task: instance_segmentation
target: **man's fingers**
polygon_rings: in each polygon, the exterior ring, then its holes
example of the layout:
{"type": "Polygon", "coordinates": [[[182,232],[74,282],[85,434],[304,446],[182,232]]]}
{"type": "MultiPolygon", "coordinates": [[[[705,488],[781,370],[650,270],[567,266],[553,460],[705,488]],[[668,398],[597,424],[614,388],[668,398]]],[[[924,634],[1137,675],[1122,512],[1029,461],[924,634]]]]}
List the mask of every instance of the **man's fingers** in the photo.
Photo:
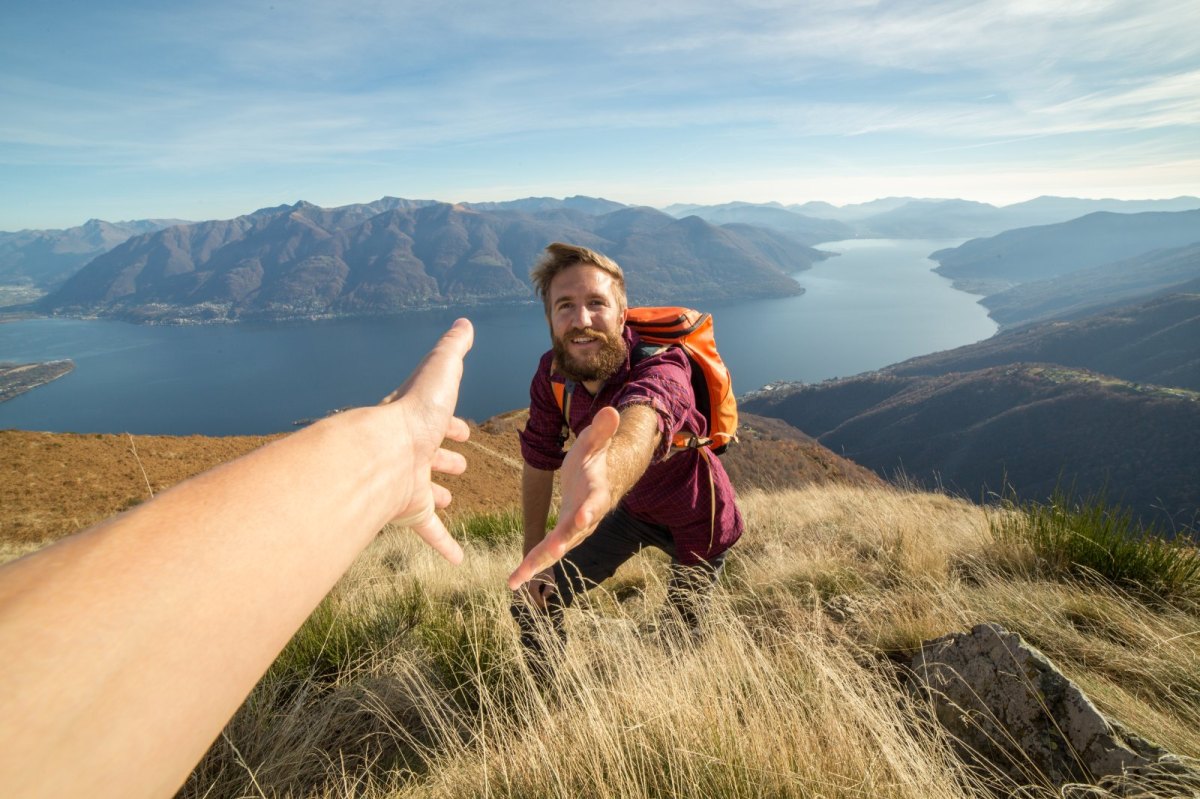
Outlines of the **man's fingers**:
{"type": "Polygon", "coordinates": [[[447,408],[452,411],[456,403],[458,390],[463,370],[463,359],[473,344],[474,331],[470,321],[460,317],[440,339],[410,378],[410,391],[421,396],[426,403],[447,408]]]}
{"type": "Polygon", "coordinates": [[[443,509],[449,506],[452,500],[452,493],[444,487],[437,484],[431,484],[431,490],[433,497],[434,506],[438,509],[443,509]]]}
{"type": "Polygon", "coordinates": [[[470,432],[470,428],[463,419],[456,417],[452,417],[446,431],[445,438],[460,442],[464,442],[468,440],[470,432]]]}
{"type": "Polygon", "coordinates": [[[539,569],[535,568],[534,562],[531,559],[533,555],[532,550],[510,576],[507,584],[509,589],[513,591],[517,590],[527,583],[532,577],[538,573],[539,569]]]}
{"type": "Polygon", "coordinates": [[[447,449],[439,448],[435,453],[431,462],[431,467],[434,471],[445,474],[456,475],[463,474],[467,467],[467,461],[464,455],[447,449]]]}
{"type": "Polygon", "coordinates": [[[508,588],[515,591],[527,582],[559,561],[584,538],[586,534],[573,537],[557,527],[529,552],[510,576],[508,582],[508,588]]]}
{"type": "Polygon", "coordinates": [[[582,443],[594,449],[607,444],[615,434],[620,424],[620,416],[618,411],[609,405],[597,412],[592,422],[580,435],[576,443],[582,443]]]}
{"type": "Polygon", "coordinates": [[[381,404],[388,404],[412,392],[422,394],[421,404],[454,408],[463,368],[463,359],[472,346],[474,334],[473,327],[469,320],[460,317],[447,331],[404,383],[382,400],[381,404]]]}
{"type": "Polygon", "coordinates": [[[463,551],[458,543],[450,534],[439,517],[431,512],[424,520],[411,526],[412,530],[427,544],[453,565],[458,565],[463,560],[463,551]]]}

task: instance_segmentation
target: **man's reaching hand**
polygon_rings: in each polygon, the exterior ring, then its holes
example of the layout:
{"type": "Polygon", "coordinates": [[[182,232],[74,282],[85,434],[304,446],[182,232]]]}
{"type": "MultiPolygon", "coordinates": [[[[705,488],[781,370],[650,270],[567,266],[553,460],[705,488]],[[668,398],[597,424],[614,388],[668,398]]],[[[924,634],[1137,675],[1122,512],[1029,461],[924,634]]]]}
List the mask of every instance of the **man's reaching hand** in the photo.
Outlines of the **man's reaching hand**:
{"type": "Polygon", "coordinates": [[[509,578],[508,585],[511,590],[516,590],[532,578],[559,561],[572,549],[589,536],[615,503],[614,488],[610,480],[608,458],[609,448],[621,422],[621,415],[613,407],[604,407],[596,414],[591,425],[580,434],[564,460],[561,473],[562,499],[558,524],[526,556],[509,578]]]}

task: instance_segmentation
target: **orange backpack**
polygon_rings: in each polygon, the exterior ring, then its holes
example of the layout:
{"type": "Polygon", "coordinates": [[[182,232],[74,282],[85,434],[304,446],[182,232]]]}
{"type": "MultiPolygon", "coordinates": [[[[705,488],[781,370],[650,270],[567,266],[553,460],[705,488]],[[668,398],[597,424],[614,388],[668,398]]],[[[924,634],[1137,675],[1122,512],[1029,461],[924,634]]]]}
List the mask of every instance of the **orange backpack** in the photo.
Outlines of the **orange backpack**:
{"type": "MultiPolygon", "coordinates": [[[[682,307],[642,307],[629,309],[625,324],[639,334],[642,343],[631,356],[632,364],[672,346],[681,347],[691,363],[692,381],[698,409],[708,420],[708,435],[702,437],[686,430],[676,434],[672,441],[672,451],[709,447],[716,454],[724,453],[729,444],[737,441],[738,414],[730,374],[716,348],[711,314],[682,307]]],[[[572,383],[567,384],[551,383],[558,405],[564,416],[563,443],[568,435],[569,406],[572,383]]]]}

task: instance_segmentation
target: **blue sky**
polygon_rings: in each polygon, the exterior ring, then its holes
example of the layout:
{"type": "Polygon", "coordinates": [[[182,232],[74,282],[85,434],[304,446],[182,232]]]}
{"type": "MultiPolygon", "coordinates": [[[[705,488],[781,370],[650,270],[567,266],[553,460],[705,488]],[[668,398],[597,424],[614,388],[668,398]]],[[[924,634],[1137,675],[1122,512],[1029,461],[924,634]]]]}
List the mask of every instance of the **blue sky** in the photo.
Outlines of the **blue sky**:
{"type": "Polygon", "coordinates": [[[961,197],[1002,204],[1044,195],[1139,198],[1200,194],[1200,5],[1193,0],[953,2],[707,2],[469,2],[214,0],[200,4],[125,1],[80,3],[47,1],[13,4],[0,25],[0,230],[69,227],[91,218],[224,218],[299,199],[330,206],[394,196],[464,202],[582,194],[659,207],[676,202],[859,202],[883,196],[961,197]]]}

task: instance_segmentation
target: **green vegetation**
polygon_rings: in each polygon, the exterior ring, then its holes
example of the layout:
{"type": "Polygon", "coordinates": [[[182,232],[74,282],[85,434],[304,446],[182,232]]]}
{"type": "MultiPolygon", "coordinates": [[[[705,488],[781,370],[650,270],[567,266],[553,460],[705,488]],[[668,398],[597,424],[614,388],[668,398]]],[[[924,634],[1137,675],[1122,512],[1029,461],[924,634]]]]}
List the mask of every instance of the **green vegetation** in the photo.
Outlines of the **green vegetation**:
{"type": "Polygon", "coordinates": [[[1142,596],[1169,600],[1200,600],[1200,552],[1191,538],[1168,540],[1153,526],[1143,527],[1135,522],[1131,510],[1109,507],[1102,496],[1076,501],[1059,489],[1048,504],[1028,502],[1018,506],[1019,512],[1002,515],[992,521],[994,535],[1001,541],[1028,545],[1037,559],[1037,569],[1054,578],[1099,579],[1142,596]]]}
{"type": "MultiPolygon", "coordinates": [[[[459,542],[469,542],[495,548],[519,545],[523,537],[522,527],[523,523],[520,508],[511,507],[498,512],[470,513],[456,519],[451,526],[451,532],[459,542]]],[[[557,523],[557,513],[552,511],[548,523],[552,526],[557,523]]]]}
{"type": "MultiPolygon", "coordinates": [[[[1098,566],[1069,567],[1083,556],[1064,553],[1069,541],[1102,539],[1074,510],[1036,514],[1037,507],[982,508],[944,495],[837,485],[742,496],[748,533],[731,555],[700,641],[682,649],[652,630],[665,594],[665,559],[655,551],[638,556],[566,615],[570,638],[553,674],[539,682],[524,664],[503,581],[519,557],[519,513],[515,510],[462,518],[451,527],[467,549],[464,564],[450,568],[410,533],[386,532],[367,550],[283,652],[180,792],[187,799],[253,796],[374,799],[719,797],[944,798],[1060,795],[1049,785],[1018,786],[964,768],[946,735],[913,705],[895,667],[925,641],[991,621],[1021,634],[1071,677],[1106,714],[1181,756],[1200,757],[1200,603],[1183,600],[1195,578],[1161,564],[1099,576],[1098,566]]],[[[1131,554],[1109,554],[1099,560],[1136,561],[1131,554]]]]}
{"type": "Polygon", "coordinates": [[[420,587],[414,585],[407,589],[387,588],[365,602],[361,600],[351,607],[336,594],[328,595],[305,622],[279,656],[264,680],[290,685],[328,686],[373,658],[385,654],[416,628],[427,610],[427,604],[420,587]]]}
{"type": "Polygon", "coordinates": [[[492,547],[505,546],[520,542],[522,538],[522,517],[520,508],[513,507],[503,511],[491,513],[472,513],[455,520],[451,527],[451,533],[462,543],[470,542],[492,547]]]}

